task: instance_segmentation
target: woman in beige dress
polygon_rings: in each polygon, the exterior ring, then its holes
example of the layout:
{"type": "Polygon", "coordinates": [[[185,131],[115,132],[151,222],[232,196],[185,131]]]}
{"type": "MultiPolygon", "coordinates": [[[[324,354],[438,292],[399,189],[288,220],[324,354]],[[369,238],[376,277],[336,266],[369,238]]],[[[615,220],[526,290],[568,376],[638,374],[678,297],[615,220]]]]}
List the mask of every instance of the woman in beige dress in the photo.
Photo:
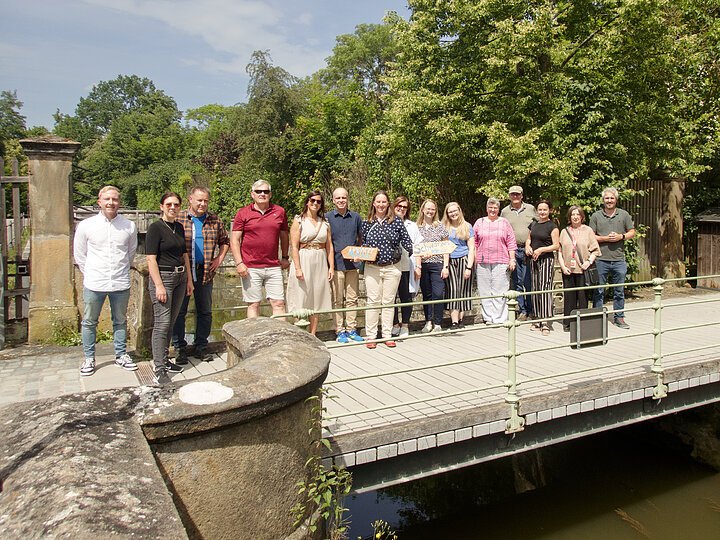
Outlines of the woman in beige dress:
{"type": "MultiPolygon", "coordinates": [[[[292,250],[292,259],[289,272],[286,296],[289,311],[301,309],[323,310],[331,309],[331,282],[334,271],[334,255],[330,227],[325,218],[324,198],[321,192],[314,190],[306,196],[301,214],[294,218],[290,231],[290,238],[292,250]]],[[[318,315],[311,315],[309,332],[315,336],[318,324],[318,315]]]]}

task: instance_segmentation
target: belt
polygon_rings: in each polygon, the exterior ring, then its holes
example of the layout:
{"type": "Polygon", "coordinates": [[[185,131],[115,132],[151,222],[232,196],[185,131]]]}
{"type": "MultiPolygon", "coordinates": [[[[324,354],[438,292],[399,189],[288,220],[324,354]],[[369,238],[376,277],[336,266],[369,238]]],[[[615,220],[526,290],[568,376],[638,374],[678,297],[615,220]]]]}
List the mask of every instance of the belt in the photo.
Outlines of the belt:
{"type": "Polygon", "coordinates": [[[390,261],[380,263],[376,262],[375,261],[371,262],[368,261],[369,264],[371,264],[382,267],[387,266],[389,266],[397,263],[397,261],[390,260],[390,261]]]}
{"type": "Polygon", "coordinates": [[[321,249],[325,250],[325,244],[315,243],[301,243],[300,245],[300,249],[314,249],[318,250],[321,249]]]}
{"type": "Polygon", "coordinates": [[[184,273],[185,271],[185,267],[186,266],[183,265],[179,266],[158,266],[159,270],[159,271],[163,272],[176,273],[184,273]]]}

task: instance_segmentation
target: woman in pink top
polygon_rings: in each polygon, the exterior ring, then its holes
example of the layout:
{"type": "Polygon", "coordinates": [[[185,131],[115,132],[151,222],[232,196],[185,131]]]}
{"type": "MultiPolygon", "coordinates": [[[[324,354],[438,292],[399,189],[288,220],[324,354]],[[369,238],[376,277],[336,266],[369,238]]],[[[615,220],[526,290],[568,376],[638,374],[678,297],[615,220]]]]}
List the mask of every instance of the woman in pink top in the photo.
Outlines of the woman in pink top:
{"type": "Polygon", "coordinates": [[[488,216],[477,220],[473,227],[476,250],[476,270],[478,294],[482,297],[493,297],[481,299],[483,317],[486,324],[494,324],[506,322],[508,315],[508,311],[506,298],[501,296],[509,290],[510,282],[510,273],[515,269],[515,252],[517,247],[514,233],[509,221],[499,216],[500,208],[500,201],[495,198],[489,198],[486,207],[488,216]]]}

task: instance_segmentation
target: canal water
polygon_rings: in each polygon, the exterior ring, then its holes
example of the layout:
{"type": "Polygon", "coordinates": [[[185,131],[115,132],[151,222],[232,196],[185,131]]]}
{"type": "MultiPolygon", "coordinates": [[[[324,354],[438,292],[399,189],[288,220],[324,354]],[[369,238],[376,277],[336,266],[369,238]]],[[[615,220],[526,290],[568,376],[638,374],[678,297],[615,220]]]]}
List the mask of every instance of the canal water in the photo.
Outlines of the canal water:
{"type": "Polygon", "coordinates": [[[519,482],[513,470],[513,460],[509,458],[370,493],[348,498],[350,528],[349,539],[369,538],[373,532],[370,523],[379,518],[388,522],[401,540],[448,539],[458,540],[493,539],[513,540],[544,539],[563,540],[592,539],[635,540],[720,539],[720,473],[698,463],[689,456],[689,449],[651,425],[637,425],[561,444],[535,452],[527,453],[514,461],[522,460],[536,482],[539,478],[545,486],[517,494],[516,485],[528,485],[528,479],[519,482]]]}

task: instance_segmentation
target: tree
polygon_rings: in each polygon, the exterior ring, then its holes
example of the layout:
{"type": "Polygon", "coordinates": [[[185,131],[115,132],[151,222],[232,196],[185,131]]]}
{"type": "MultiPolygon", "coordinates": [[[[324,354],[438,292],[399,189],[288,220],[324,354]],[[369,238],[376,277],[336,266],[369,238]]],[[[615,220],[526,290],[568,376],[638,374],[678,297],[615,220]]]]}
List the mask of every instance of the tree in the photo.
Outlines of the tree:
{"type": "Polygon", "coordinates": [[[511,184],[525,184],[531,197],[543,194],[563,203],[579,203],[592,207],[602,186],[612,184],[622,189],[632,177],[648,177],[655,169],[671,169],[674,175],[696,177],[717,147],[717,141],[707,135],[717,129],[717,77],[712,42],[717,36],[717,15],[708,14],[700,0],[629,0],[557,2],[548,0],[496,2],[492,0],[443,2],[410,0],[414,12],[409,22],[399,21],[395,27],[400,49],[395,69],[387,76],[391,91],[386,130],[380,133],[380,156],[394,165],[390,168],[408,192],[445,198],[453,195],[472,202],[471,194],[502,195],[511,184]]]}
{"type": "Polygon", "coordinates": [[[17,97],[17,91],[2,91],[0,94],[0,157],[4,156],[5,152],[5,142],[11,139],[18,139],[23,137],[26,130],[25,117],[19,112],[23,104],[17,97]]]}
{"type": "Polygon", "coordinates": [[[74,139],[84,146],[88,146],[97,139],[107,134],[115,120],[131,112],[146,109],[154,106],[153,101],[159,99],[166,99],[166,105],[170,106],[170,101],[174,107],[174,101],[156,88],[152,80],[134,75],[127,76],[121,75],[110,81],[102,81],[93,87],[88,96],[80,99],[73,116],[62,114],[59,110],[54,114],[55,122],[54,132],[58,135],[74,139]]]}

